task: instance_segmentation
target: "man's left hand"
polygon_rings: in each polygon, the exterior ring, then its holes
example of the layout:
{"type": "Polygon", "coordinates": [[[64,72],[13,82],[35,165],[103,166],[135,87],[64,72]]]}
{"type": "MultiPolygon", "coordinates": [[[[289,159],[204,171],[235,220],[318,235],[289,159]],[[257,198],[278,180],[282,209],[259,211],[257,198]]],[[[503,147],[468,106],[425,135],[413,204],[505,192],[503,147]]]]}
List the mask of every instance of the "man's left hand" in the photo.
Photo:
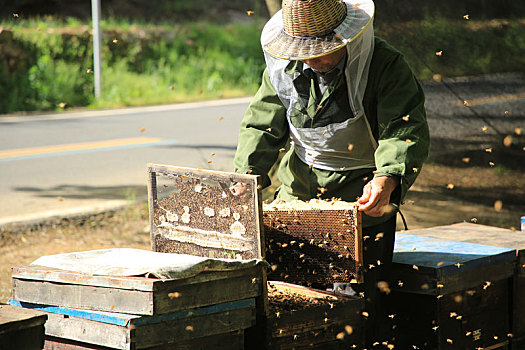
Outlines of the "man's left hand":
{"type": "Polygon", "coordinates": [[[358,210],[363,212],[368,215],[374,217],[379,217],[389,210],[390,196],[399,183],[398,179],[394,177],[381,176],[379,177],[375,177],[363,187],[363,195],[358,200],[359,206],[358,210]]]}

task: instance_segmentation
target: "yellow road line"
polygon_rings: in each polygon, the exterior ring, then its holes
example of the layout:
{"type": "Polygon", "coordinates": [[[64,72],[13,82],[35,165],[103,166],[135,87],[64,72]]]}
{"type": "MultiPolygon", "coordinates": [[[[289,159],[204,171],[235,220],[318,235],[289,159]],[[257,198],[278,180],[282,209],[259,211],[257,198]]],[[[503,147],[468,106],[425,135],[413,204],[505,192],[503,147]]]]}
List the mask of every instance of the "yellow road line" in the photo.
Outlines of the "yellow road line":
{"type": "MultiPolygon", "coordinates": [[[[501,95],[490,97],[477,98],[473,99],[468,99],[467,101],[469,106],[473,106],[502,102],[508,102],[523,99],[525,98],[525,93],[518,93],[516,94],[509,94],[501,95]]],[[[458,102],[454,104],[461,105],[464,103],[458,102]]]]}
{"type": "Polygon", "coordinates": [[[0,151],[0,159],[24,156],[48,154],[60,152],[88,150],[107,148],[131,145],[135,145],[156,142],[162,140],[161,138],[143,137],[138,137],[136,138],[130,138],[107,140],[101,141],[87,142],[68,144],[56,145],[37,147],[13,149],[13,150],[0,151]]]}

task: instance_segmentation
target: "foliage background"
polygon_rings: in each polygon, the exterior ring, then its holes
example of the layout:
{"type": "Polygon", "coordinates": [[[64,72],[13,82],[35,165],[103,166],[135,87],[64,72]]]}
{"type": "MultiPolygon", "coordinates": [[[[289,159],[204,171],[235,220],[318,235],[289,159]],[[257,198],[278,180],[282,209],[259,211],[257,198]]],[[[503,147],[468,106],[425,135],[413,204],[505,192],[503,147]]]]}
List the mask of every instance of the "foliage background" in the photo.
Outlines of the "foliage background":
{"type": "MultiPolygon", "coordinates": [[[[0,8],[0,113],[84,107],[96,108],[156,104],[239,96],[253,94],[258,86],[264,63],[259,44],[259,35],[268,14],[263,0],[201,1],[191,2],[159,0],[153,3],[143,0],[102,0],[103,60],[103,98],[95,100],[93,94],[91,12],[88,0],[15,0],[0,8]]],[[[426,0],[412,1],[377,0],[376,33],[402,51],[420,79],[430,79],[436,74],[449,77],[523,70],[522,54],[525,50],[525,3],[512,1],[442,1],[437,3],[426,0]]]]}

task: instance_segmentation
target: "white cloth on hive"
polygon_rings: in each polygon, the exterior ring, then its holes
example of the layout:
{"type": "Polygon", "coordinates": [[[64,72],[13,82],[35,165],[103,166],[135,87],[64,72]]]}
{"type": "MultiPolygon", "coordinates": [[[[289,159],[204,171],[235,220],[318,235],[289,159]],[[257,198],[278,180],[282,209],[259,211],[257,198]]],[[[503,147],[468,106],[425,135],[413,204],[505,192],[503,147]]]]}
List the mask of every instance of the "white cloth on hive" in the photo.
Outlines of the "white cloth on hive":
{"type": "Polygon", "coordinates": [[[267,263],[259,259],[242,260],[232,259],[217,259],[181,254],[163,253],[130,248],[115,248],[42,256],[30,264],[35,265],[54,268],[92,275],[115,276],[152,276],[163,279],[179,279],[192,277],[204,271],[226,271],[243,269],[267,263]]]}

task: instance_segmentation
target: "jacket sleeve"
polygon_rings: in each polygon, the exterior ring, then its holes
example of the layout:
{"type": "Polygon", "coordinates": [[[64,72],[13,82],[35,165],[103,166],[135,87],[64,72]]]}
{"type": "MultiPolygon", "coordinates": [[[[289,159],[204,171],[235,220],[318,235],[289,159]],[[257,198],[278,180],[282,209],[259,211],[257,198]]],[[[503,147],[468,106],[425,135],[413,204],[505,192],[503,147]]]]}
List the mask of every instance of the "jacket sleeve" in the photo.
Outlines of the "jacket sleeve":
{"type": "Polygon", "coordinates": [[[386,67],[381,77],[377,99],[378,135],[379,133],[378,147],[375,153],[375,159],[377,172],[375,176],[395,176],[400,179],[401,189],[401,195],[400,200],[402,201],[409,187],[414,183],[429,152],[429,132],[424,105],[424,92],[402,55],[398,54],[386,67]]]}
{"type": "Polygon", "coordinates": [[[247,110],[242,121],[239,133],[238,144],[234,159],[234,170],[238,173],[248,173],[261,175],[263,188],[269,186],[271,182],[268,174],[271,168],[276,161],[279,155],[280,149],[284,147],[289,136],[288,123],[286,119],[286,111],[270,81],[267,69],[263,74],[261,86],[254,97],[247,110]]]}

